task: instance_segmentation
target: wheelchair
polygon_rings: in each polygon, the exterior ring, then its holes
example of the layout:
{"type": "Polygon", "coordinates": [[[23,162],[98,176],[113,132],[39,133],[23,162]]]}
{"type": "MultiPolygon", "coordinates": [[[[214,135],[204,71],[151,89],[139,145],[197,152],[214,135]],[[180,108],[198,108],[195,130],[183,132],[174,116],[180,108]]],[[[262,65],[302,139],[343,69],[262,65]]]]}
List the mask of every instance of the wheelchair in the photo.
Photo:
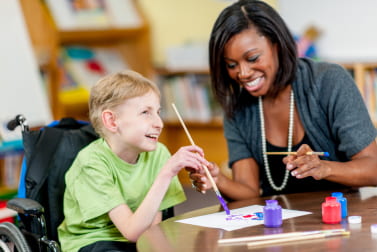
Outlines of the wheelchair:
{"type": "Polygon", "coordinates": [[[92,127],[88,122],[76,120],[72,118],[64,118],[59,121],[55,121],[41,129],[34,130],[30,130],[26,118],[21,115],[17,115],[13,120],[9,121],[7,126],[9,130],[13,130],[17,127],[21,127],[22,137],[24,149],[24,158],[21,173],[19,190],[17,198],[12,199],[7,202],[7,207],[17,212],[18,221],[18,225],[8,222],[0,223],[0,251],[37,252],[53,251],[59,252],[60,250],[57,233],[57,228],[64,218],[63,209],[63,198],[65,187],[64,175],[72,163],[78,152],[89,143],[98,138],[98,136],[92,127]]]}
{"type": "MultiPolygon", "coordinates": [[[[13,120],[9,121],[8,126],[8,130],[13,130],[17,127],[21,127],[22,137],[24,149],[24,158],[21,170],[20,183],[18,197],[12,199],[7,202],[7,207],[17,212],[18,221],[18,225],[8,222],[0,223],[0,251],[35,252],[57,252],[61,251],[58,239],[57,228],[64,218],[63,209],[63,198],[65,187],[64,175],[71,165],[77,154],[81,149],[99,137],[92,127],[88,122],[76,120],[72,118],[64,118],[59,121],[55,121],[41,129],[34,130],[30,130],[25,117],[21,115],[17,115],[13,120]]],[[[172,207],[163,211],[163,220],[174,216],[174,208],[172,207]]]]}

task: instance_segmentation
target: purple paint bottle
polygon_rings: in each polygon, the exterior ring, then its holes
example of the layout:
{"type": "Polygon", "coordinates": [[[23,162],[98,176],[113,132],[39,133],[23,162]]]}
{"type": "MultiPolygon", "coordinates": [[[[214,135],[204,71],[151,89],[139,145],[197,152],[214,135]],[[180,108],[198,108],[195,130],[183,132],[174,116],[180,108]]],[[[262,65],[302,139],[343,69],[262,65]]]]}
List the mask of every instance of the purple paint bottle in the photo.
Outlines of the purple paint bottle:
{"type": "Polygon", "coordinates": [[[276,227],[280,227],[282,224],[282,209],[280,205],[278,205],[278,201],[276,200],[266,200],[266,207],[265,205],[263,209],[264,215],[264,223],[265,227],[272,227],[272,228],[276,227]]]}

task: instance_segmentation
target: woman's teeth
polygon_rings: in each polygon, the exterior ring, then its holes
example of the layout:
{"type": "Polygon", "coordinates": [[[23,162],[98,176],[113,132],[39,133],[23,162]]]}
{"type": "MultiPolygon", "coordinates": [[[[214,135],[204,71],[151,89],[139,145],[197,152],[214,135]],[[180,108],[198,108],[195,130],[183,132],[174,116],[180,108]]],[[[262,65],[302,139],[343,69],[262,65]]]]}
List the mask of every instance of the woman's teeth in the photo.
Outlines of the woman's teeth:
{"type": "Polygon", "coordinates": [[[258,78],[254,80],[245,84],[246,86],[250,86],[249,87],[258,85],[258,84],[260,80],[260,78],[258,78]]]}

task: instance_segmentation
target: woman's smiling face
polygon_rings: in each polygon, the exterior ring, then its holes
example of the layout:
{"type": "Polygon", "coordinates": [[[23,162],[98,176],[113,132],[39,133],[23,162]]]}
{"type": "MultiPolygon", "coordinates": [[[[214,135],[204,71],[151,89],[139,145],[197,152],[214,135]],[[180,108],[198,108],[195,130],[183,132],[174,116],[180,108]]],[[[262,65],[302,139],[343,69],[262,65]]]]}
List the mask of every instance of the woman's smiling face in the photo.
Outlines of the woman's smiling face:
{"type": "Polygon", "coordinates": [[[224,58],[229,76],[236,81],[253,96],[262,96],[266,95],[274,83],[279,63],[278,59],[277,46],[271,43],[267,37],[259,34],[255,28],[251,27],[233,36],[226,44],[224,50],[224,58]]]}

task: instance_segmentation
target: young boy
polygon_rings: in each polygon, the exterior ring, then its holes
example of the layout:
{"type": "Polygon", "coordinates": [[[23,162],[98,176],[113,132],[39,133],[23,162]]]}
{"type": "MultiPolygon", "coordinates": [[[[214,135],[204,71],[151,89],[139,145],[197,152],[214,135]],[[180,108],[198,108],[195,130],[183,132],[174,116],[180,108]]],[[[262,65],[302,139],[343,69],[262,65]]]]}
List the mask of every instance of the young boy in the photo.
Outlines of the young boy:
{"type": "Polygon", "coordinates": [[[89,112],[91,123],[101,138],[95,141],[79,152],[74,162],[66,174],[66,189],[64,197],[64,209],[65,219],[58,229],[62,250],[71,252],[76,251],[120,251],[135,250],[135,242],[142,233],[152,225],[160,222],[162,218],[161,210],[166,209],[182,202],[186,199],[184,193],[176,175],[183,168],[198,171],[203,165],[210,166],[209,162],[204,159],[203,150],[196,146],[181,147],[172,157],[164,145],[157,141],[163,127],[163,123],[160,117],[160,93],[156,85],[136,72],[128,70],[104,77],[91,90],[89,105],[89,112]]]}

